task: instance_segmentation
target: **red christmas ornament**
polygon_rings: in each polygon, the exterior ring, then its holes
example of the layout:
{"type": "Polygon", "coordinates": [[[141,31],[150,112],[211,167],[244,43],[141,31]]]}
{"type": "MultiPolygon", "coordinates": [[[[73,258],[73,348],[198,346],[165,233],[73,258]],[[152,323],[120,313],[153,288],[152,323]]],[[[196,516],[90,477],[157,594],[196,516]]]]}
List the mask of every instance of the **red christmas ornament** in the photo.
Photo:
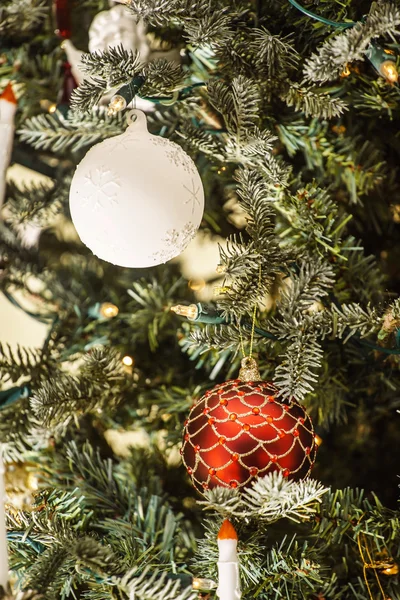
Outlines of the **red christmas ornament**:
{"type": "Polygon", "coordinates": [[[64,74],[63,84],[57,99],[57,107],[60,111],[60,107],[64,107],[69,108],[70,101],[73,90],[79,86],[72,74],[71,66],[69,62],[65,61],[63,64],[64,74]]]}
{"type": "Polygon", "coordinates": [[[224,487],[239,488],[248,486],[254,478],[279,470],[287,477],[296,480],[304,479],[309,475],[314,462],[317,448],[312,423],[304,408],[294,399],[287,403],[277,399],[278,390],[271,382],[259,381],[259,373],[254,359],[244,358],[238,379],[219,384],[207,392],[193,407],[185,424],[183,443],[181,452],[185,466],[196,488],[201,491],[219,485],[224,487]]]}
{"type": "Polygon", "coordinates": [[[63,39],[69,39],[71,36],[71,11],[70,0],[54,0],[53,8],[54,12],[57,29],[55,31],[56,35],[63,39]]]}

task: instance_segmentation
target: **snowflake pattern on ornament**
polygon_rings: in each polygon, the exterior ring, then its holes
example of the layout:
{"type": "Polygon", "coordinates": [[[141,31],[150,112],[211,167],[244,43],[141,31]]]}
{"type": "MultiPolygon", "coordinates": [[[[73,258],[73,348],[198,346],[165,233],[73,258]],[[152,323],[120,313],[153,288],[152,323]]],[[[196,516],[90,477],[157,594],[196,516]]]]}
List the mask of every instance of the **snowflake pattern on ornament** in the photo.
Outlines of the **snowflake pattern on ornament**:
{"type": "Polygon", "coordinates": [[[191,190],[190,188],[189,188],[185,185],[183,185],[184,189],[189,193],[189,197],[188,198],[184,203],[186,205],[190,203],[192,203],[192,215],[193,215],[196,205],[197,204],[200,208],[200,201],[198,197],[198,194],[200,190],[200,186],[196,187],[193,177],[191,180],[192,186],[191,190]]]}
{"type": "Polygon", "coordinates": [[[182,230],[178,231],[175,229],[171,229],[166,232],[166,236],[163,240],[164,245],[163,249],[152,254],[151,258],[156,264],[164,263],[178,255],[183,251],[194,236],[198,228],[189,221],[183,228],[182,230]]]}
{"type": "Polygon", "coordinates": [[[102,208],[105,208],[108,204],[117,205],[118,203],[118,193],[120,186],[119,178],[110,170],[104,167],[98,167],[85,176],[85,189],[87,192],[82,201],[83,206],[87,206],[90,205],[92,210],[95,212],[102,208]]]}

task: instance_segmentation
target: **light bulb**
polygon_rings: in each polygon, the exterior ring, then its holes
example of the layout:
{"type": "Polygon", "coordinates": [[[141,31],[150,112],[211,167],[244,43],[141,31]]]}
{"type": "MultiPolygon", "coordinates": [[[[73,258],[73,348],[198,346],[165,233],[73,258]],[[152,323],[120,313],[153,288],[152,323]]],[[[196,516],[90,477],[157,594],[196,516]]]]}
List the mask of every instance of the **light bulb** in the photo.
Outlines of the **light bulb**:
{"type": "Polygon", "coordinates": [[[49,106],[48,111],[49,113],[53,113],[55,112],[57,108],[56,103],[55,105],[54,103],[49,106]]]}
{"type": "Polygon", "coordinates": [[[184,316],[190,320],[195,320],[198,315],[198,311],[199,313],[197,306],[194,304],[188,305],[190,306],[180,305],[172,306],[170,310],[181,316],[184,316]]]}
{"type": "Polygon", "coordinates": [[[206,578],[193,578],[192,587],[192,589],[197,590],[210,590],[216,587],[217,587],[217,585],[213,580],[206,578]]]}
{"type": "Polygon", "coordinates": [[[383,61],[379,67],[379,71],[381,75],[385,78],[387,82],[392,83],[397,83],[399,75],[397,68],[395,64],[392,60],[383,61]]]}
{"type": "Polygon", "coordinates": [[[127,104],[126,100],[122,96],[117,94],[118,95],[114,95],[109,104],[107,114],[109,115],[113,115],[122,110],[126,108],[127,104]]]}
{"type": "Polygon", "coordinates": [[[128,367],[133,366],[134,361],[132,357],[128,355],[127,355],[122,358],[122,363],[126,366],[128,367]]]}
{"type": "Polygon", "coordinates": [[[188,286],[189,288],[194,291],[198,291],[202,290],[205,286],[205,282],[204,279],[191,279],[190,281],[189,279],[188,286]]]}
{"type": "Polygon", "coordinates": [[[119,312],[119,310],[117,306],[109,302],[106,302],[101,304],[99,311],[101,316],[105,318],[112,318],[117,316],[119,312]]]}

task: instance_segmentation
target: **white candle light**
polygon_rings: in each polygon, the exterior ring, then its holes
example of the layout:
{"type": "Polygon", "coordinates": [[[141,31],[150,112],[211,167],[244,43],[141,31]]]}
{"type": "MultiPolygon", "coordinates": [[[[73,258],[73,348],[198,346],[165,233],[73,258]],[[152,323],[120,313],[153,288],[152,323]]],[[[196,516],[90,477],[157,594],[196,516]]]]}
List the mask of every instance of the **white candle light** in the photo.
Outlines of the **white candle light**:
{"type": "Polygon", "coordinates": [[[0,207],[2,206],[4,199],[6,183],[6,172],[10,161],[13,143],[14,133],[14,117],[17,106],[17,102],[10,82],[0,96],[0,182],[0,207]]]}
{"type": "Polygon", "coordinates": [[[0,585],[5,590],[7,590],[9,577],[8,574],[9,567],[8,566],[7,537],[5,514],[5,508],[4,504],[6,499],[5,482],[4,478],[5,472],[3,461],[0,453],[0,585]]]}
{"type": "Polygon", "coordinates": [[[219,559],[217,564],[218,568],[218,584],[217,595],[220,600],[240,600],[241,596],[239,572],[237,549],[237,534],[231,522],[227,519],[225,519],[219,531],[218,536],[219,559]]]}

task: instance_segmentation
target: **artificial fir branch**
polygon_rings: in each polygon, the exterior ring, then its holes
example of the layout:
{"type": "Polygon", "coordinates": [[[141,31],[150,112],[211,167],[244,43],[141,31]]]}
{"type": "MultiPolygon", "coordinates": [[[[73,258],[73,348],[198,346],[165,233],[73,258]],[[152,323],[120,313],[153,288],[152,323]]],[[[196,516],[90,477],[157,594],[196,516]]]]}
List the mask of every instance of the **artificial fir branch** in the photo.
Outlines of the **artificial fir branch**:
{"type": "Polygon", "coordinates": [[[64,152],[68,150],[76,151],[94,144],[114,135],[122,133],[125,123],[124,117],[120,112],[113,115],[108,115],[104,108],[97,107],[87,114],[79,114],[69,111],[66,117],[57,111],[52,114],[42,114],[25,120],[19,130],[20,139],[31,144],[34,148],[47,150],[51,148],[55,152],[64,152]]]}
{"type": "Polygon", "coordinates": [[[43,22],[47,14],[47,8],[44,0],[14,0],[10,1],[6,1],[0,10],[0,32],[2,35],[13,36],[24,34],[37,27],[43,22]]]}
{"type": "Polygon", "coordinates": [[[333,117],[337,117],[344,113],[347,107],[344,101],[339,98],[333,98],[326,94],[319,93],[314,90],[299,86],[295,84],[289,88],[287,93],[281,96],[288,106],[293,106],[296,111],[302,111],[307,116],[319,115],[326,119],[330,119],[333,117]]]}
{"type": "Polygon", "coordinates": [[[325,82],[337,78],[347,64],[356,60],[364,60],[366,51],[372,40],[384,35],[399,35],[400,11],[395,4],[384,2],[373,2],[371,10],[364,23],[359,23],[325,42],[318,52],[313,54],[305,63],[304,73],[307,80],[317,82],[325,82]]]}

